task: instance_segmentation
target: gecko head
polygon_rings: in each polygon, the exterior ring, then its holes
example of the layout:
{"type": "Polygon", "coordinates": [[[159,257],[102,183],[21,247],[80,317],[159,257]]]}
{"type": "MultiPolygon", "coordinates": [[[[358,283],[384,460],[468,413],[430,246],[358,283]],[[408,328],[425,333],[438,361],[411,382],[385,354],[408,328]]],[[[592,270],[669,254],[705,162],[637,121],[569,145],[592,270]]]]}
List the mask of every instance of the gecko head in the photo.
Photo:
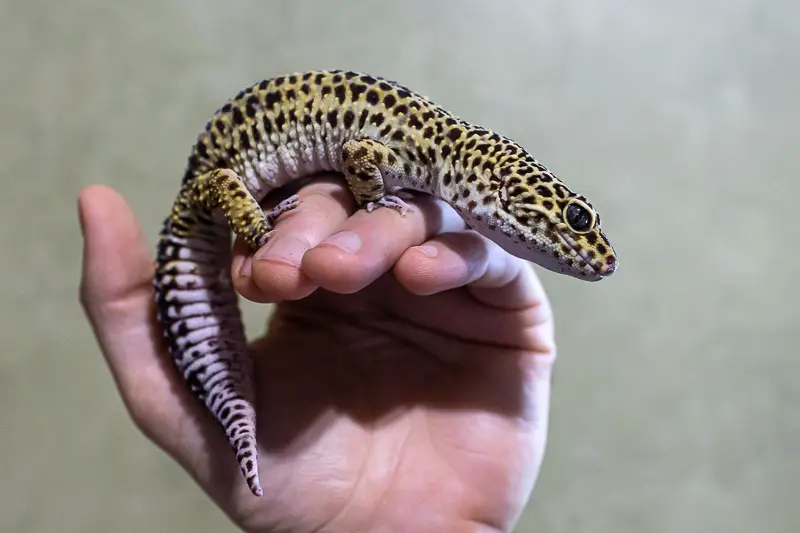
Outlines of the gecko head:
{"type": "Polygon", "coordinates": [[[496,183],[494,200],[484,207],[487,212],[476,218],[482,221],[472,227],[501,246],[510,253],[539,265],[545,269],[588,281],[598,281],[613,274],[617,269],[618,261],[615,251],[601,228],[600,216],[585,197],[575,193],[553,175],[545,170],[529,171],[524,174],[507,170],[492,179],[496,183]]]}

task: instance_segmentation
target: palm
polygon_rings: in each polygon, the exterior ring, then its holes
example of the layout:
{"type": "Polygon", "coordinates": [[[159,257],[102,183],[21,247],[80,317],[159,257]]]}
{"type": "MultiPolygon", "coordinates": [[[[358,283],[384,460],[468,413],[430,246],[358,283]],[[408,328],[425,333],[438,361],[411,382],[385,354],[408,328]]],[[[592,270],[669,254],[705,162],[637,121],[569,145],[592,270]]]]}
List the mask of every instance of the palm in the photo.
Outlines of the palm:
{"type": "MultiPolygon", "coordinates": [[[[168,382],[160,393],[145,391],[142,383],[126,385],[125,368],[115,368],[114,338],[99,320],[108,320],[109,312],[92,311],[92,289],[91,274],[84,270],[84,301],[129,409],[144,432],[179,461],[236,522],[250,531],[328,531],[370,531],[382,527],[389,531],[482,531],[481,523],[508,531],[530,493],[542,457],[546,433],[550,368],[554,354],[549,313],[542,294],[519,296],[537,285],[529,270],[523,268],[500,287],[491,287],[491,259],[485,254],[489,270],[470,286],[447,281],[453,288],[422,297],[409,290],[413,273],[404,272],[401,260],[395,262],[394,271],[375,276],[358,291],[316,289],[311,295],[300,299],[302,282],[294,286],[296,299],[279,303],[265,335],[250,345],[256,367],[258,424],[263,497],[254,499],[243,482],[221,430],[187,393],[160,352],[147,282],[152,273],[148,257],[123,262],[130,271],[139,263],[141,271],[130,274],[131,294],[115,309],[134,325],[136,312],[146,324],[137,346],[116,341],[119,350],[150,354],[157,367],[146,386],[159,379],[168,382]]],[[[256,266],[251,279],[269,296],[260,266],[256,266]]],[[[455,237],[450,250],[458,257],[460,237],[455,237]]],[[[242,293],[257,296],[252,288],[243,290],[241,277],[236,281],[242,293]]]]}
{"type": "MultiPolygon", "coordinates": [[[[499,347],[499,341],[518,348],[534,342],[519,325],[526,317],[488,310],[463,290],[423,298],[409,294],[389,276],[356,295],[345,296],[319,292],[299,302],[281,305],[273,318],[269,334],[254,345],[259,387],[259,424],[265,494],[259,520],[270,526],[297,515],[305,516],[308,532],[330,520],[344,520],[343,530],[369,530],[369,526],[408,519],[409,509],[428,517],[426,510],[452,515],[443,508],[479,501],[484,519],[508,516],[508,507],[518,507],[532,480],[537,457],[530,403],[533,399],[526,390],[525,357],[520,350],[499,347]],[[510,321],[507,333],[517,332],[517,338],[502,335],[496,328],[466,339],[467,332],[479,332],[493,321],[510,321]],[[468,319],[456,323],[451,319],[456,311],[463,317],[483,317],[483,324],[468,319]],[[314,475],[297,476],[298,471],[314,475]]],[[[403,522],[412,531],[424,529],[403,522]]]]}

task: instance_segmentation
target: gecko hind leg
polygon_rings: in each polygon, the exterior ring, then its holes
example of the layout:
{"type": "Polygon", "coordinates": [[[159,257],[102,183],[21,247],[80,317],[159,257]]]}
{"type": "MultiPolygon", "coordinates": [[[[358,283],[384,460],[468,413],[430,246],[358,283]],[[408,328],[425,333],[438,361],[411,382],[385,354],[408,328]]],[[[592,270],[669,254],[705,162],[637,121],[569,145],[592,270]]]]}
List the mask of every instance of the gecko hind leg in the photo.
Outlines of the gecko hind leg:
{"type": "Polygon", "coordinates": [[[264,212],[258,202],[246,187],[239,175],[229,169],[216,169],[200,176],[188,184],[191,189],[191,201],[209,210],[221,208],[232,231],[245,240],[251,249],[255,250],[265,245],[279,216],[296,208],[300,204],[299,196],[295,194],[283,200],[269,211],[264,212]]]}

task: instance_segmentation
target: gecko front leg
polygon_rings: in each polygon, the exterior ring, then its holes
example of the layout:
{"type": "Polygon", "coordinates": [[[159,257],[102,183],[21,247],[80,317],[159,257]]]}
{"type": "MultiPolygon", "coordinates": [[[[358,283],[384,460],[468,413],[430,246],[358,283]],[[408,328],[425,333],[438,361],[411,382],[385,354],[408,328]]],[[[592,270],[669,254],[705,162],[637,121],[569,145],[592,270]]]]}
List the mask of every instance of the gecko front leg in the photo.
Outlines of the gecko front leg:
{"type": "Polygon", "coordinates": [[[385,207],[393,209],[403,215],[407,214],[412,208],[401,198],[394,194],[388,194],[383,176],[391,174],[401,174],[403,169],[393,151],[381,143],[371,139],[349,140],[344,143],[342,151],[344,165],[343,171],[349,187],[358,204],[370,213],[379,207],[385,207]]]}

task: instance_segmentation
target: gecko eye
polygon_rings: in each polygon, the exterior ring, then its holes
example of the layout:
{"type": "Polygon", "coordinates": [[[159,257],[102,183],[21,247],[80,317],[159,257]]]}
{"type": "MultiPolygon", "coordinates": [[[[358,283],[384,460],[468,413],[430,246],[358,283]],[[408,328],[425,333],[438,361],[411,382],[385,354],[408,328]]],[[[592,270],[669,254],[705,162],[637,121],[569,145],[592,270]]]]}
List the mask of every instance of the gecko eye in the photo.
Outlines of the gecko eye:
{"type": "Polygon", "coordinates": [[[589,207],[577,200],[573,200],[565,207],[563,215],[564,219],[572,230],[577,233],[586,233],[594,226],[595,218],[594,214],[589,207]]]}

